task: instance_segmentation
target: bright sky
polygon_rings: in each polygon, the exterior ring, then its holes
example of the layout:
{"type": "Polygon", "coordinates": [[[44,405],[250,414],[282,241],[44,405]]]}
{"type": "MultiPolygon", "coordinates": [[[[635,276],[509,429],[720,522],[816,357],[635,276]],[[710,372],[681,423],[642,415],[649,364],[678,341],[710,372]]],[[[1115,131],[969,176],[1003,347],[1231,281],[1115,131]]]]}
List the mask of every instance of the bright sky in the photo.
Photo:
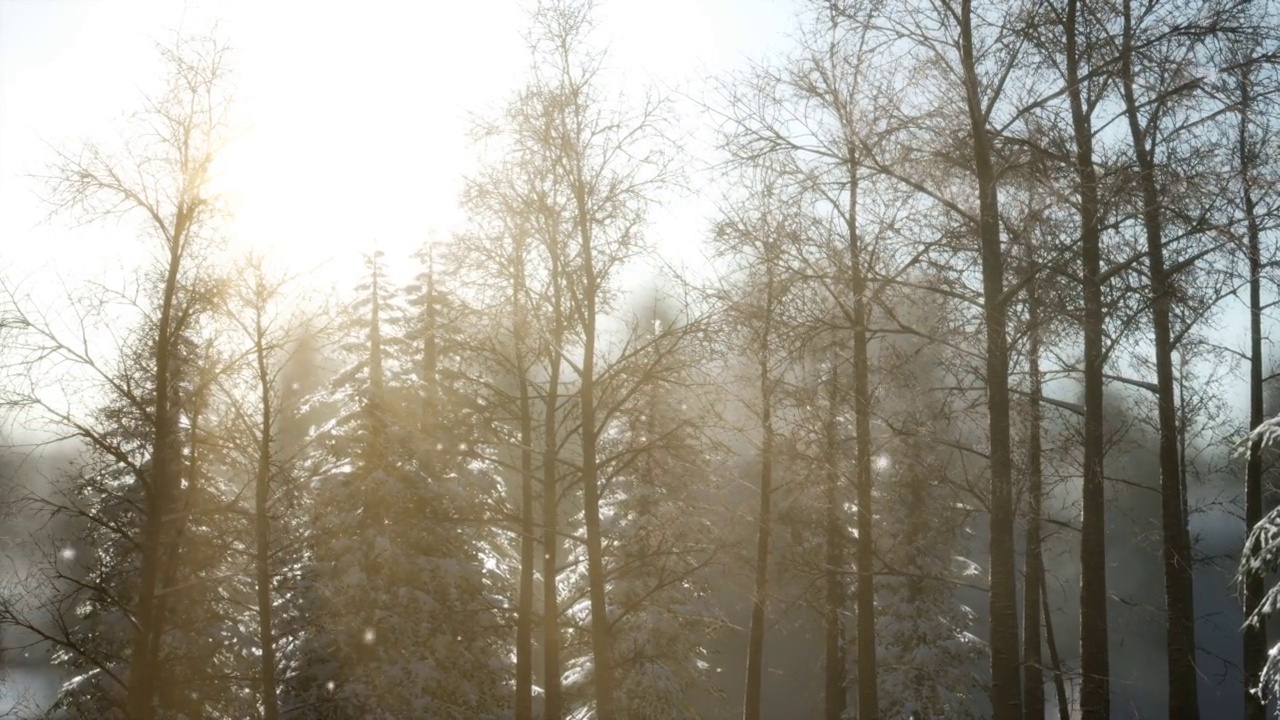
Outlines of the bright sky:
{"type": "MultiPolygon", "coordinates": [[[[160,70],[151,40],[170,38],[172,28],[205,29],[214,18],[234,46],[238,83],[238,112],[249,128],[227,161],[228,185],[237,199],[235,239],[288,253],[306,268],[333,257],[328,266],[353,267],[355,257],[375,242],[393,255],[422,241],[432,227],[444,234],[461,223],[455,200],[472,157],[466,136],[468,115],[496,110],[518,81],[526,62],[523,3],[513,0],[332,3],[220,0],[0,0],[0,263],[12,270],[102,277],[132,263],[140,249],[125,225],[71,228],[66,221],[41,222],[47,212],[27,174],[40,171],[52,153],[46,144],[74,149],[79,138],[110,134],[112,120],[138,107],[140,90],[151,87],[160,70]]],[[[600,36],[611,48],[610,62],[638,92],[645,81],[702,94],[709,78],[780,46],[794,11],[788,0],[603,0],[600,36]]],[[[652,234],[664,252],[685,253],[705,231],[706,202],[688,201],[655,213],[652,234]]]]}

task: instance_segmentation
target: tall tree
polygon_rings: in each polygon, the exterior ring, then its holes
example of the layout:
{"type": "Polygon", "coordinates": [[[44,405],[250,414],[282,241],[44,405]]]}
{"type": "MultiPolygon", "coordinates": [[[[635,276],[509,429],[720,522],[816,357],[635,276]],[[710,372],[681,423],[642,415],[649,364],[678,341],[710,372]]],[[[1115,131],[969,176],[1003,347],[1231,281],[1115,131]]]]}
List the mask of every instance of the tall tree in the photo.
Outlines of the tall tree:
{"type": "Polygon", "coordinates": [[[1014,515],[1012,494],[1008,375],[1009,368],[1006,329],[1006,305],[1000,227],[997,175],[993,161],[987,114],[990,100],[983,97],[978,78],[973,27],[973,10],[969,0],[962,0],[959,12],[961,68],[972,136],[974,166],[979,198],[979,227],[985,312],[987,368],[986,374],[991,454],[990,523],[990,597],[989,601],[993,716],[996,720],[1013,720],[1021,715],[1020,684],[1018,674],[1017,625],[1013,527],[1014,515]]]}
{"type": "Polygon", "coordinates": [[[161,288],[156,298],[151,388],[154,435],[149,452],[149,468],[140,480],[143,488],[144,518],[140,541],[141,557],[135,606],[131,610],[136,623],[129,656],[127,711],[130,718],[145,720],[154,716],[158,683],[165,673],[159,664],[164,632],[160,598],[163,552],[173,544],[178,525],[173,512],[181,492],[182,472],[174,355],[181,333],[178,320],[185,267],[202,250],[218,211],[217,199],[210,187],[213,165],[227,138],[229,75],[227,46],[219,38],[207,37],[179,37],[172,45],[157,48],[167,68],[166,86],[144,101],[138,132],[119,153],[88,143],[80,153],[60,152],[50,177],[50,199],[58,209],[76,212],[89,220],[123,214],[141,219],[143,232],[159,243],[163,251],[161,288]]]}
{"type": "Polygon", "coordinates": [[[1160,118],[1159,105],[1145,112],[1137,93],[1139,29],[1160,20],[1151,14],[1152,7],[1140,8],[1136,17],[1132,0],[1125,0],[1121,7],[1123,27],[1120,40],[1119,74],[1124,110],[1134,160],[1138,171],[1137,182],[1140,195],[1142,225],[1145,235],[1156,374],[1162,514],[1162,551],[1165,579],[1169,715],[1194,720],[1199,717],[1198,679],[1195,667],[1196,646],[1192,580],[1192,562],[1179,449],[1178,414],[1173,357],[1175,346],[1172,316],[1175,290],[1166,256],[1164,229],[1165,214],[1156,157],[1160,118]]]}
{"type": "MultiPolygon", "coordinates": [[[[582,458],[580,467],[591,614],[592,675],[596,718],[611,720],[617,716],[615,674],[604,555],[605,543],[601,522],[602,487],[599,448],[602,421],[597,408],[600,378],[597,348],[600,316],[609,310],[613,277],[618,265],[641,249],[641,228],[654,192],[668,181],[672,167],[659,140],[655,137],[657,104],[650,102],[634,111],[605,97],[598,78],[603,58],[588,46],[594,11],[593,3],[552,2],[537,9],[534,16],[536,84],[547,105],[541,147],[551,165],[558,188],[568,200],[568,218],[572,240],[567,236],[560,271],[571,301],[573,320],[580,333],[581,353],[574,361],[563,358],[576,372],[582,458]]],[[[567,356],[566,348],[555,347],[555,351],[567,356]]]]}
{"type": "MultiPolygon", "coordinates": [[[[212,689],[204,683],[212,668],[190,663],[190,644],[170,645],[177,634],[168,632],[180,623],[214,619],[208,586],[169,593],[173,585],[188,582],[220,561],[205,543],[215,522],[207,517],[189,523],[188,510],[214,500],[218,489],[204,485],[205,465],[194,445],[202,430],[208,390],[204,330],[216,282],[205,261],[215,245],[220,206],[212,185],[213,164],[228,137],[228,51],[222,39],[210,36],[177,36],[171,45],[156,44],[166,71],[164,85],[145,99],[133,125],[125,125],[117,146],[87,141],[80,150],[58,152],[46,180],[53,210],[86,222],[118,217],[136,221],[139,233],[161,250],[136,307],[111,320],[119,327],[137,321],[117,357],[101,366],[87,325],[73,342],[60,342],[51,325],[29,315],[22,325],[44,352],[29,368],[54,358],[89,371],[106,391],[95,403],[102,412],[82,415],[78,409],[45,407],[55,425],[92,444],[115,469],[100,465],[83,479],[88,487],[101,480],[121,505],[88,489],[79,514],[88,521],[119,510],[128,520],[95,531],[106,531],[125,545],[101,538],[105,553],[120,552],[101,567],[115,578],[82,588],[119,612],[130,619],[128,651],[86,656],[73,643],[62,645],[68,659],[97,666],[95,681],[113,678],[123,693],[100,697],[135,718],[153,718],[158,704],[207,700],[212,689]],[[159,696],[160,687],[169,689],[171,702],[159,696]],[[186,658],[182,663],[162,661],[165,656],[186,658]],[[133,426],[126,441],[123,424],[133,426]],[[186,675],[201,672],[201,681],[186,675]],[[184,676],[181,691],[175,677],[184,676]],[[100,673],[109,663],[111,675],[100,673]],[[199,550],[190,542],[199,536],[199,550]]],[[[66,639],[85,626],[75,623],[60,634],[66,639]]]]}
{"type": "Polygon", "coordinates": [[[268,279],[261,257],[251,259],[238,306],[231,309],[232,318],[239,321],[239,311],[244,308],[251,319],[241,326],[250,341],[254,379],[257,385],[258,415],[252,428],[255,450],[253,519],[254,529],[254,573],[256,588],[257,629],[260,654],[258,693],[264,720],[277,720],[280,716],[276,670],[276,638],[273,622],[275,598],[272,586],[274,575],[272,568],[271,488],[273,477],[282,464],[275,442],[280,412],[277,377],[282,365],[276,359],[291,337],[278,337],[272,330],[271,305],[279,300],[281,283],[268,279]]]}
{"type": "MultiPolygon", "coordinates": [[[[1264,156],[1266,118],[1259,112],[1258,77],[1264,69],[1247,63],[1237,71],[1238,118],[1235,153],[1245,224],[1245,253],[1247,257],[1249,298],[1249,426],[1252,439],[1249,446],[1245,480],[1245,526],[1250,529],[1256,527],[1263,518],[1263,486],[1262,437],[1257,432],[1264,422],[1263,331],[1263,309],[1262,294],[1264,259],[1262,248],[1262,221],[1256,189],[1264,156]]],[[[1250,575],[1244,581],[1244,611],[1247,618],[1260,618],[1257,622],[1246,623],[1244,630],[1243,665],[1245,685],[1246,719],[1263,720],[1267,711],[1264,697],[1259,690],[1267,661],[1266,624],[1260,613],[1264,597],[1264,583],[1261,575],[1250,575]]],[[[1246,548],[1246,554],[1257,554],[1260,548],[1246,548]]]]}
{"type": "MultiPolygon", "coordinates": [[[[835,301],[853,336],[847,360],[852,367],[851,385],[854,425],[854,484],[857,504],[856,587],[857,641],[857,700],[859,717],[876,718],[879,713],[876,649],[873,492],[871,430],[872,408],[868,326],[872,292],[868,278],[874,274],[864,221],[860,217],[860,192],[868,179],[863,147],[873,144],[881,121],[871,114],[875,61],[870,51],[875,41],[872,31],[882,10],[878,3],[834,3],[824,1],[807,3],[799,50],[779,68],[756,67],[746,95],[734,87],[726,92],[733,101],[726,144],[736,163],[759,163],[761,156],[773,156],[767,161],[787,165],[812,188],[820,203],[831,206],[845,253],[824,289],[835,301]]],[[[844,705],[844,685],[833,680],[837,673],[843,673],[843,657],[828,653],[826,696],[827,718],[839,717],[844,705]]]]}
{"type": "Polygon", "coordinates": [[[1103,371],[1104,367],[1100,202],[1093,147],[1093,111],[1100,99],[1097,94],[1087,99],[1081,69],[1090,53],[1081,44],[1083,18],[1088,16],[1087,0],[1068,0],[1063,23],[1066,56],[1065,70],[1075,148],[1074,163],[1078,192],[1084,309],[1082,325],[1084,334],[1084,414],[1081,543],[1081,709],[1086,717],[1104,720],[1110,717],[1110,679],[1107,610],[1105,528],[1103,371]]]}
{"type": "Polygon", "coordinates": [[[723,299],[728,326],[738,328],[746,351],[751,387],[747,408],[758,425],[758,507],[755,520],[754,587],[747,650],[747,669],[743,716],[745,720],[758,720],[762,716],[763,666],[770,559],[778,436],[775,417],[779,387],[787,365],[787,323],[784,314],[792,285],[792,276],[782,261],[786,246],[800,230],[794,214],[788,215],[783,180],[774,172],[747,169],[744,173],[745,195],[727,203],[713,237],[718,253],[734,264],[739,277],[723,299]]]}

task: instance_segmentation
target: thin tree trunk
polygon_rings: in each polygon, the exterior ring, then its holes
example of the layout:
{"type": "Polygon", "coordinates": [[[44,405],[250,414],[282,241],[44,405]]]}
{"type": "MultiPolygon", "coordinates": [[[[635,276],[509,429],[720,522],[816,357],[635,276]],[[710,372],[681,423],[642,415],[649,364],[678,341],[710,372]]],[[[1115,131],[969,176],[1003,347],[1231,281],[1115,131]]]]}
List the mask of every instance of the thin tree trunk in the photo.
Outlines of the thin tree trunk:
{"type": "Polygon", "coordinates": [[[1121,51],[1121,74],[1126,114],[1138,169],[1143,202],[1150,282],[1157,379],[1162,506],[1163,553],[1167,618],[1168,707],[1170,717],[1188,720],[1199,720],[1195,646],[1192,567],[1179,465],[1177,409],[1172,361],[1173,347],[1171,332],[1171,295],[1163,251],[1161,206],[1153,156],[1140,117],[1134,88],[1132,0],[1123,2],[1123,39],[1121,51]]]}
{"type": "Polygon", "coordinates": [[[1081,0],[1068,0],[1065,26],[1067,79],[1076,149],[1075,160],[1080,206],[1083,292],[1084,298],[1084,413],[1080,608],[1081,636],[1081,711],[1085,720],[1106,720],[1110,717],[1109,659],[1105,533],[1104,444],[1104,352],[1098,183],[1093,156],[1093,131],[1090,111],[1086,111],[1080,84],[1079,16],[1081,0]]]}
{"type": "MultiPolygon", "coordinates": [[[[858,192],[859,187],[856,163],[851,163],[849,178],[849,202],[846,217],[849,240],[853,299],[854,405],[855,429],[857,524],[857,639],[858,715],[861,720],[879,720],[877,667],[874,576],[873,489],[874,482],[871,453],[871,412],[867,326],[868,322],[867,293],[857,222],[858,192]]],[[[854,157],[854,149],[850,147],[850,158],[854,157]]]]}
{"type": "Polygon", "coordinates": [[[844,629],[842,615],[845,599],[843,579],[845,523],[840,490],[840,444],[838,423],[839,391],[838,357],[833,352],[827,404],[827,416],[824,430],[826,437],[826,558],[824,575],[825,585],[825,672],[824,703],[826,720],[840,720],[846,708],[847,702],[845,687],[844,629]]]}
{"type": "MultiPolygon", "coordinates": [[[[1249,71],[1247,67],[1241,70],[1238,151],[1248,234],[1250,321],[1250,429],[1254,430],[1264,421],[1263,380],[1260,231],[1253,192],[1253,161],[1248,144],[1248,126],[1252,104],[1249,71]]],[[[1266,624],[1261,618],[1258,623],[1246,625],[1244,629],[1245,720],[1265,720],[1266,705],[1253,690],[1259,687],[1267,657],[1266,624]]],[[[1245,516],[1246,532],[1250,531],[1262,520],[1262,442],[1260,436],[1251,443],[1246,470],[1246,501],[1245,516]]],[[[1254,572],[1244,582],[1244,611],[1246,617],[1252,617],[1257,612],[1264,595],[1264,583],[1260,574],[1254,572]]]]}
{"type": "Polygon", "coordinates": [[[527,365],[525,361],[524,332],[526,321],[523,236],[516,236],[515,241],[515,276],[513,284],[513,334],[519,396],[521,508],[520,578],[517,617],[515,720],[533,720],[532,694],[533,658],[532,634],[534,607],[534,567],[535,563],[534,494],[532,439],[532,418],[527,365]]]}
{"type": "Polygon", "coordinates": [[[1029,336],[1028,361],[1030,380],[1030,414],[1028,434],[1028,496],[1024,579],[1023,654],[1025,695],[1024,716],[1027,720],[1044,720],[1045,700],[1043,679],[1041,643],[1041,591],[1039,579],[1044,572],[1041,544],[1041,523],[1043,483],[1042,470],[1041,419],[1040,397],[1042,390],[1040,363],[1040,338],[1038,298],[1033,284],[1028,289],[1028,314],[1029,336]]]}
{"type": "Polygon", "coordinates": [[[962,0],[960,14],[960,45],[964,86],[973,142],[975,169],[979,195],[981,256],[986,335],[986,377],[989,420],[990,466],[989,611],[991,675],[990,697],[994,720],[1021,720],[1021,706],[1014,528],[1015,510],[1013,500],[1008,377],[1007,310],[1004,295],[1004,271],[999,222],[997,180],[992,158],[987,122],[976,71],[971,0],[962,0]]]}
{"type": "Polygon", "coordinates": [[[259,644],[261,649],[260,662],[260,699],[265,720],[279,720],[279,709],[275,673],[275,653],[273,633],[270,556],[270,518],[268,512],[272,451],[271,447],[274,422],[271,399],[271,381],[266,362],[265,333],[262,320],[262,306],[255,307],[255,348],[261,407],[257,471],[255,481],[255,564],[259,644]]]}
{"type": "Polygon", "coordinates": [[[580,395],[583,452],[582,477],[586,534],[596,709],[596,720],[613,720],[616,716],[611,631],[608,617],[603,558],[603,540],[600,522],[600,491],[597,464],[594,359],[596,340],[596,303],[599,290],[593,260],[592,236],[585,194],[585,180],[578,176],[575,186],[584,278],[584,296],[585,304],[583,322],[584,345],[582,357],[580,395]]]}
{"type": "Polygon", "coordinates": [[[561,720],[563,713],[560,654],[560,637],[558,598],[558,490],[557,486],[559,389],[561,369],[560,346],[564,333],[563,306],[561,269],[556,261],[556,251],[552,249],[552,275],[554,324],[552,342],[548,355],[550,366],[544,424],[545,432],[545,444],[543,458],[543,588],[544,712],[545,720],[561,720]]]}
{"type": "Polygon", "coordinates": [[[1055,692],[1058,708],[1059,720],[1071,720],[1070,703],[1066,689],[1063,668],[1057,647],[1053,626],[1051,610],[1047,597],[1045,573],[1042,566],[1038,580],[1045,627],[1045,637],[1053,673],[1055,692]]]}
{"type": "Polygon", "coordinates": [[[762,436],[760,456],[761,461],[754,594],[748,645],[747,671],[744,704],[744,720],[760,720],[762,711],[762,684],[765,614],[767,601],[769,553],[771,537],[771,505],[774,433],[772,415],[773,386],[770,372],[771,328],[774,298],[772,268],[768,268],[769,276],[766,289],[766,305],[761,345],[758,349],[762,436]]]}

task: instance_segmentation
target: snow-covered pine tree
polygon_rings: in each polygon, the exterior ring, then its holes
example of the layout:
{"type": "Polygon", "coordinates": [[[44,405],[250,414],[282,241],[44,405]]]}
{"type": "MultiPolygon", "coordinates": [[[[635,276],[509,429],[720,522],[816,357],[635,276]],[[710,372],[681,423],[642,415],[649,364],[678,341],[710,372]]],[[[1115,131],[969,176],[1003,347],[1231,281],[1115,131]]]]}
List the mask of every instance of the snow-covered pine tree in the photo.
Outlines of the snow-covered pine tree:
{"type": "Polygon", "coordinates": [[[467,307],[452,293],[430,240],[414,256],[421,269],[404,291],[403,312],[395,323],[404,341],[394,346],[404,359],[396,366],[406,374],[395,381],[411,421],[394,435],[411,471],[411,502],[397,508],[405,526],[417,530],[406,535],[406,541],[419,548],[417,570],[426,581],[420,619],[435,626],[436,635],[428,639],[425,661],[435,668],[424,682],[432,697],[444,699],[466,712],[460,715],[437,712],[437,717],[496,717],[510,706],[509,640],[499,621],[503,580],[496,573],[496,544],[507,539],[494,528],[504,520],[495,516],[502,490],[494,468],[474,451],[478,440],[487,434],[482,382],[467,350],[477,343],[468,335],[474,326],[467,307]]]}
{"type": "Polygon", "coordinates": [[[382,690],[389,682],[384,665],[397,663],[396,643],[410,631],[382,606],[396,597],[386,562],[397,552],[386,521],[387,506],[398,501],[387,428],[393,423],[386,380],[383,336],[384,317],[394,297],[379,251],[365,258],[366,276],[357,287],[346,317],[346,341],[338,349],[345,367],[307,403],[307,410],[324,418],[311,439],[316,475],[310,506],[312,535],[303,584],[308,596],[301,599],[309,621],[291,663],[297,667],[284,681],[289,687],[287,703],[310,707],[317,719],[384,715],[396,702],[382,690]]]}
{"type": "MultiPolygon", "coordinates": [[[[960,470],[955,411],[946,398],[920,390],[930,384],[941,384],[940,356],[947,351],[912,338],[884,342],[877,361],[881,381],[877,396],[882,437],[874,466],[878,501],[877,522],[893,531],[879,534],[876,553],[885,575],[877,584],[877,640],[880,665],[880,706],[885,716],[921,719],[984,717],[986,693],[983,680],[986,648],[971,632],[976,616],[962,601],[958,591],[968,576],[977,576],[977,567],[963,557],[969,533],[960,470]]],[[[945,334],[940,312],[920,324],[927,332],[945,334]]]]}
{"type": "Polygon", "coordinates": [[[492,602],[486,592],[483,561],[473,540],[476,517],[463,515],[461,499],[466,496],[465,419],[440,400],[453,394],[440,391],[438,362],[433,373],[424,347],[410,342],[417,319],[436,315],[438,298],[409,304],[420,312],[405,312],[377,252],[366,260],[367,276],[351,306],[352,340],[341,348],[348,364],[314,401],[327,407],[330,420],[316,432],[315,445],[326,468],[317,481],[312,509],[315,535],[310,571],[315,623],[303,648],[303,698],[323,708],[319,716],[476,718],[497,716],[505,702],[492,602]],[[397,333],[397,319],[407,332],[397,333]]]}
{"type": "Polygon", "coordinates": [[[881,476],[880,517],[884,527],[896,528],[895,532],[882,534],[878,553],[888,562],[887,575],[878,583],[877,598],[880,612],[877,622],[881,706],[887,717],[917,718],[924,720],[983,717],[983,685],[979,678],[985,656],[983,644],[970,631],[976,617],[957,597],[955,581],[959,580],[969,566],[956,556],[956,548],[962,545],[963,515],[954,502],[948,487],[947,457],[940,457],[936,446],[898,438],[877,463],[881,476]]]}
{"type": "MultiPolygon", "coordinates": [[[[1280,506],[1269,512],[1249,531],[1242,554],[1238,580],[1241,584],[1250,579],[1260,578],[1267,582],[1280,568],[1280,506]]],[[[1280,643],[1271,647],[1257,687],[1248,689],[1272,703],[1280,690],[1280,643]]],[[[1280,415],[1266,420],[1253,429],[1244,445],[1247,453],[1271,451],[1280,443],[1280,415]]],[[[1272,581],[1256,610],[1246,619],[1247,623],[1261,625],[1280,609],[1280,584],[1272,581]]]]}

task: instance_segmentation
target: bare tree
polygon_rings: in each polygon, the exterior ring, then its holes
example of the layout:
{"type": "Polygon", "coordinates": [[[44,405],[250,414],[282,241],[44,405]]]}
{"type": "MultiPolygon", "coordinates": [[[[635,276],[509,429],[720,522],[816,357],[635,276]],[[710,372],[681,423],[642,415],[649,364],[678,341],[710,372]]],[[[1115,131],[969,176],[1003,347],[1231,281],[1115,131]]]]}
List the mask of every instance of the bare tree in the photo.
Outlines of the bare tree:
{"type": "Polygon", "coordinates": [[[598,78],[602,59],[586,45],[592,21],[593,5],[551,2],[534,13],[538,59],[535,84],[547,102],[542,147],[568,203],[568,215],[575,242],[566,245],[560,272],[571,301],[575,324],[580,328],[582,349],[576,363],[564,358],[577,373],[582,456],[581,479],[591,610],[591,634],[596,718],[611,720],[617,716],[614,662],[606,589],[604,546],[600,512],[602,493],[598,450],[601,421],[596,403],[601,370],[597,367],[598,319],[608,309],[613,272],[639,249],[645,210],[655,191],[670,180],[671,165],[656,137],[658,104],[651,101],[635,112],[614,105],[603,96],[598,78]]]}
{"type": "MultiPolygon", "coordinates": [[[[47,177],[48,199],[55,211],[89,222],[117,216],[137,221],[140,234],[159,248],[158,285],[148,299],[154,302],[154,321],[149,327],[148,388],[126,389],[153,432],[145,461],[135,469],[141,491],[140,563],[135,600],[127,607],[134,627],[127,676],[127,714],[141,720],[154,716],[158,690],[167,672],[160,664],[166,628],[166,598],[162,583],[180,574],[181,554],[178,549],[186,522],[181,512],[184,490],[183,434],[179,421],[182,389],[180,347],[197,314],[210,308],[196,296],[208,289],[192,276],[212,238],[221,209],[210,187],[216,158],[229,137],[228,51],[224,42],[213,36],[180,36],[170,45],[157,46],[167,71],[166,84],[158,93],[147,97],[117,147],[90,142],[75,151],[59,151],[47,177]]],[[[82,346],[55,343],[52,352],[72,362],[91,362],[82,346]]],[[[88,439],[97,435],[90,421],[78,421],[64,413],[60,422],[88,439]]]]}
{"type": "Polygon", "coordinates": [[[763,660],[769,580],[770,548],[774,522],[775,466],[778,461],[778,435],[776,415],[779,388],[788,364],[788,332],[790,325],[784,314],[796,279],[784,263],[785,247],[799,230],[796,215],[786,210],[786,194],[781,176],[765,168],[747,169],[742,173],[746,195],[726,204],[713,238],[718,254],[732,263],[740,275],[721,298],[727,327],[737,328],[751,366],[749,411],[759,424],[758,455],[759,476],[753,599],[747,651],[747,670],[743,717],[747,720],[760,720],[762,709],[763,660]]]}
{"type": "MultiPolygon", "coordinates": [[[[1266,191],[1265,181],[1275,170],[1269,167],[1275,149],[1269,142],[1270,133],[1267,109],[1272,107],[1275,78],[1267,67],[1250,63],[1241,67],[1233,76],[1238,115],[1235,156],[1240,194],[1240,207],[1245,221],[1243,250],[1247,260],[1249,327],[1249,426],[1251,434],[1245,477],[1245,527],[1255,528],[1263,518],[1264,494],[1262,437],[1257,432],[1266,419],[1264,411],[1263,300],[1264,269],[1274,265],[1274,259],[1264,254],[1262,238],[1269,217],[1274,215],[1274,196],[1266,191]]],[[[1265,588],[1261,574],[1245,577],[1243,607],[1247,618],[1260,618],[1257,622],[1245,623],[1244,632],[1243,663],[1247,720],[1264,720],[1266,712],[1266,702],[1261,691],[1262,679],[1267,660],[1266,624],[1259,611],[1263,603],[1265,588]]],[[[1262,549],[1252,546],[1244,551],[1246,555],[1256,555],[1262,549]]]]}
{"type": "Polygon", "coordinates": [[[273,537],[273,523],[280,510],[273,500],[293,473],[300,448],[281,445],[280,427],[289,410],[285,407],[281,376],[287,369],[291,352],[313,328],[309,317],[299,312],[288,313],[283,308],[288,277],[272,275],[262,255],[246,257],[237,275],[241,280],[232,287],[224,315],[242,332],[245,342],[246,385],[227,388],[230,403],[235,407],[236,437],[244,436],[253,440],[239,448],[246,466],[251,467],[254,491],[252,503],[253,541],[252,557],[259,653],[257,692],[265,720],[277,720],[280,716],[277,643],[278,635],[274,618],[278,595],[274,588],[277,572],[279,540],[273,537]]]}

